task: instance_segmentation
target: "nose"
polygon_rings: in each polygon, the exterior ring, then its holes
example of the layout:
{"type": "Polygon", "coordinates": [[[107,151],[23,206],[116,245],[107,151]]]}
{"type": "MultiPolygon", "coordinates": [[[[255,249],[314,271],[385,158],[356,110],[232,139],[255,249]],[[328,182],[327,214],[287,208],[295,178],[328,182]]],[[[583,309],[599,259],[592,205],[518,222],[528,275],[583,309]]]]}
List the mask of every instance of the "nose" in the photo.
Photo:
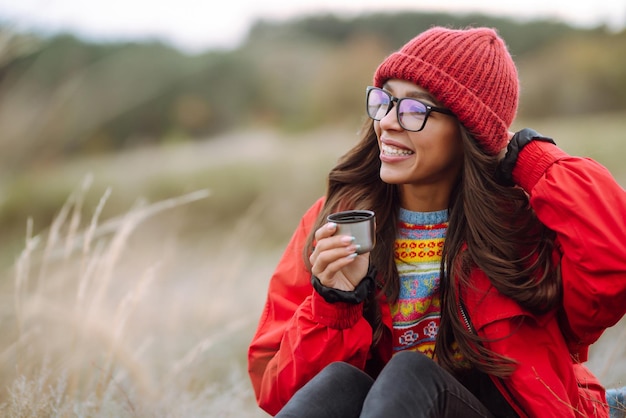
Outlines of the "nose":
{"type": "Polygon", "coordinates": [[[385,130],[401,130],[402,128],[399,123],[398,119],[397,110],[397,100],[393,100],[391,103],[391,106],[387,113],[380,121],[380,127],[385,130]]]}

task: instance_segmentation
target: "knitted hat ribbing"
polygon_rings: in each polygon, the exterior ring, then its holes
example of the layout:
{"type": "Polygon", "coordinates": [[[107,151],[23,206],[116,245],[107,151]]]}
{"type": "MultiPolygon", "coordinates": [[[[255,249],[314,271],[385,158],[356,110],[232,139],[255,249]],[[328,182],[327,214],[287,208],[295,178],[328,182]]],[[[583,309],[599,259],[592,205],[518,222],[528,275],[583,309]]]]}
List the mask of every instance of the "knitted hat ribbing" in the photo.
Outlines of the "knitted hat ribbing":
{"type": "Polygon", "coordinates": [[[455,113],[459,120],[472,134],[483,150],[488,154],[494,155],[507,145],[507,130],[513,121],[517,110],[519,91],[517,70],[504,42],[492,28],[476,28],[461,30],[454,30],[441,27],[434,27],[413,38],[398,51],[387,57],[380,65],[374,74],[374,86],[381,87],[388,80],[394,78],[410,81],[429,91],[437,100],[455,113]]]}

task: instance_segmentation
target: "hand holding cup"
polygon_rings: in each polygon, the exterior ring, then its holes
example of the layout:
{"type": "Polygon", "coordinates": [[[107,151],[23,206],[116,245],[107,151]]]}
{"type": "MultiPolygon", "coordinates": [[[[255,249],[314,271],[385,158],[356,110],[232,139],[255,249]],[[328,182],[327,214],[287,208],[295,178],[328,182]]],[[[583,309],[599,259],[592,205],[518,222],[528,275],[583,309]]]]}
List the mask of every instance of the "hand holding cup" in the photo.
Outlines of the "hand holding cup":
{"type": "Polygon", "coordinates": [[[309,258],[312,274],[318,278],[323,286],[345,291],[352,291],[366,275],[369,264],[369,253],[375,246],[375,217],[372,211],[351,210],[353,211],[338,212],[328,216],[328,222],[317,230],[315,234],[316,244],[312,253],[309,258]]]}

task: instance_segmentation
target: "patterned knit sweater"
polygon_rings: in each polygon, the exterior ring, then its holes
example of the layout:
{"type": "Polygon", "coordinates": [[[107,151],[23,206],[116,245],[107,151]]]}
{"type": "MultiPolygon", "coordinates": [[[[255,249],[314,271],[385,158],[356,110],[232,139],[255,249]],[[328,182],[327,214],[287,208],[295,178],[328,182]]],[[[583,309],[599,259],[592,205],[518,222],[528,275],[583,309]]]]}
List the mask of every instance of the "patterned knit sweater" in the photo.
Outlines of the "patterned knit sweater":
{"type": "Polygon", "coordinates": [[[391,306],[394,342],[393,346],[394,352],[405,350],[419,351],[433,358],[435,340],[440,322],[440,300],[439,296],[440,266],[445,235],[448,224],[448,210],[421,213],[400,209],[398,231],[395,243],[395,259],[399,275],[400,290],[397,302],[391,306]]]}

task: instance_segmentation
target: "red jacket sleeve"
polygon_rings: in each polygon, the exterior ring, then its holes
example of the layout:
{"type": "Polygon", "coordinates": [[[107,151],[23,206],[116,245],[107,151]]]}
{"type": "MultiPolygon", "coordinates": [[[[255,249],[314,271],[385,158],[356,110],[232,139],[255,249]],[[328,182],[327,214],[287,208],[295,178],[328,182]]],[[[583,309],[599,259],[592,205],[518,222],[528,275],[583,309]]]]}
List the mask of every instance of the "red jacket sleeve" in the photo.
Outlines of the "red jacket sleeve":
{"type": "Polygon", "coordinates": [[[538,316],[525,310],[513,300],[497,291],[483,272],[475,268],[472,277],[472,286],[465,287],[462,293],[472,324],[480,337],[484,338],[482,343],[488,349],[516,361],[514,371],[510,376],[501,379],[492,376],[492,379],[503,395],[521,417],[608,417],[608,411],[605,404],[605,391],[597,379],[581,364],[573,364],[566,341],[560,329],[555,311],[538,316]]]}
{"type": "Polygon", "coordinates": [[[617,323],[626,314],[626,193],[605,168],[593,160],[570,156],[552,144],[534,140],[521,151],[513,175],[515,182],[524,188],[530,196],[530,204],[543,224],[556,232],[561,254],[561,269],[563,284],[563,310],[570,346],[573,352],[580,352],[582,362],[586,359],[586,347],[596,341],[605,329],[617,323]]]}
{"type": "Polygon", "coordinates": [[[307,237],[323,204],[322,198],[306,212],[293,235],[270,281],[266,302],[255,334],[248,349],[248,371],[259,406],[272,415],[278,412],[296,391],[328,364],[334,361],[345,361],[364,369],[372,339],[372,329],[362,315],[362,304],[328,303],[314,291],[310,281],[311,275],[304,264],[302,254],[307,237]]]}
{"type": "Polygon", "coordinates": [[[568,350],[562,337],[556,321],[541,317],[538,324],[531,316],[520,317],[515,320],[497,321],[487,325],[482,331],[482,335],[489,340],[486,344],[488,348],[510,358],[519,360],[512,375],[502,380],[495,379],[496,385],[501,387],[506,384],[506,390],[501,390],[521,417],[557,417],[570,418],[586,416],[593,417],[608,417],[608,411],[605,405],[605,391],[597,379],[580,364],[572,365],[570,358],[565,354],[568,350]],[[544,328],[541,332],[537,332],[538,327],[544,328]],[[501,337],[508,334],[507,338],[501,337]]]}

